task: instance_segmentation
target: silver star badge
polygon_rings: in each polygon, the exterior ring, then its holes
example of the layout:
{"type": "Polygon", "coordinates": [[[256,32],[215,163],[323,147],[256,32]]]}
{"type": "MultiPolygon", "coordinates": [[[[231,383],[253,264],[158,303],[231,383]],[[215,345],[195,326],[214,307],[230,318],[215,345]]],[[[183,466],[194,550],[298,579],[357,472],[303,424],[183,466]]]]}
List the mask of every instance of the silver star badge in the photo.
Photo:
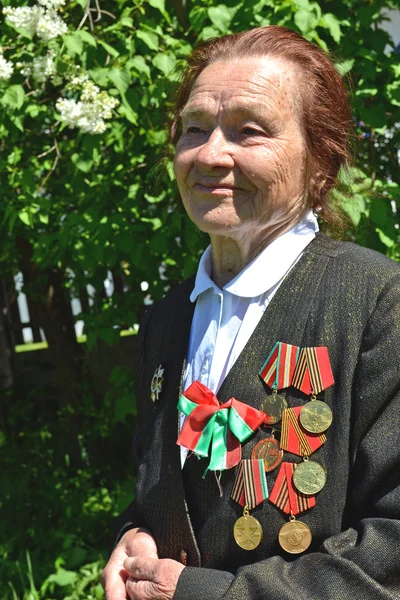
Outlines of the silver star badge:
{"type": "Polygon", "coordinates": [[[162,384],[164,380],[163,376],[164,374],[164,369],[161,364],[155,371],[152,378],[151,385],[151,392],[150,397],[152,402],[154,403],[159,400],[159,396],[162,390],[162,384]]]}

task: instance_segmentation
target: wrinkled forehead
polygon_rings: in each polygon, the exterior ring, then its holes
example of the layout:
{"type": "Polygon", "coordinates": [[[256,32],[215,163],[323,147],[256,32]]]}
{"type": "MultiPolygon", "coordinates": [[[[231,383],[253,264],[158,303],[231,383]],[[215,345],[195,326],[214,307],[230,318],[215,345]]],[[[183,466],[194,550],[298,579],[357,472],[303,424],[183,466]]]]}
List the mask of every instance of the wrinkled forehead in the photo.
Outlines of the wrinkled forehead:
{"type": "Polygon", "coordinates": [[[245,59],[216,61],[207,66],[196,79],[186,104],[181,113],[182,117],[197,109],[201,110],[205,106],[211,107],[217,104],[220,111],[229,108],[248,109],[264,107],[288,117],[292,115],[298,118],[299,98],[299,75],[295,66],[289,62],[277,58],[263,57],[251,57],[245,59]]]}

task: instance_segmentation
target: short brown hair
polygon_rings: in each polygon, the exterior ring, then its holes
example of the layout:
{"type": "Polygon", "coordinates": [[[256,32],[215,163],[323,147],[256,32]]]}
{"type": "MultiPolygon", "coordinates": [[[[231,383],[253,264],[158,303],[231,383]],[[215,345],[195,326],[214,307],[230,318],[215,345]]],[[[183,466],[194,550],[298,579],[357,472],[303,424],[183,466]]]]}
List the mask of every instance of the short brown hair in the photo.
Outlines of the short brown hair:
{"type": "Polygon", "coordinates": [[[323,211],[325,221],[335,221],[335,213],[327,195],[334,185],[340,168],[348,165],[350,159],[349,142],[353,127],[347,91],[339,74],[327,54],[320,48],[290,29],[280,26],[266,26],[209,40],[199,45],[188,58],[182,81],[176,97],[175,114],[170,130],[171,141],[175,144],[180,134],[180,113],[187,101],[197,77],[210,63],[220,60],[232,60],[257,56],[269,56],[286,60],[298,67],[299,71],[302,75],[299,85],[299,92],[301,104],[301,120],[313,174],[313,178],[309,187],[310,205],[315,207],[320,206],[323,211]]]}

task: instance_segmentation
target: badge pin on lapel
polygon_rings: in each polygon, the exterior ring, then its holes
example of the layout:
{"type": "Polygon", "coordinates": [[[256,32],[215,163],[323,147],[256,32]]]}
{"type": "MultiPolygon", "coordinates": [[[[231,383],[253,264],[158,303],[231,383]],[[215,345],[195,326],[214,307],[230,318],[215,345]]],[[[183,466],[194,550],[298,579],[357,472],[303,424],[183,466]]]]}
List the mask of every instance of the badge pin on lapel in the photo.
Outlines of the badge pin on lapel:
{"type": "Polygon", "coordinates": [[[153,403],[159,400],[159,397],[162,390],[162,386],[164,379],[163,375],[165,370],[161,364],[156,369],[153,375],[151,382],[151,389],[150,398],[153,403]]]}

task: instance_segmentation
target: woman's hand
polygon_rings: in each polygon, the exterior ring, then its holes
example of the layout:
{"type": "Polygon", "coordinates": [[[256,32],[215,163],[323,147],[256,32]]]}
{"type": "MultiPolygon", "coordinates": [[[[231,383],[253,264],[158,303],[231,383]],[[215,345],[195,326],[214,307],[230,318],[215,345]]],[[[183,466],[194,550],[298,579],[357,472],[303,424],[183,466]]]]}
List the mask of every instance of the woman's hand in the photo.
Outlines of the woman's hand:
{"type": "Polygon", "coordinates": [[[184,568],[182,564],[174,560],[166,559],[136,557],[134,558],[127,558],[124,562],[124,567],[131,575],[126,582],[126,589],[130,600],[172,600],[174,597],[178,580],[181,573],[184,568]]]}
{"type": "Polygon", "coordinates": [[[127,592],[126,583],[129,577],[129,573],[124,567],[124,561],[128,558],[136,557],[141,560],[146,559],[158,559],[157,547],[154,539],[148,531],[142,528],[135,528],[125,533],[111,555],[109,560],[102,574],[101,581],[103,587],[105,591],[106,600],[128,600],[130,597],[127,592]]]}

